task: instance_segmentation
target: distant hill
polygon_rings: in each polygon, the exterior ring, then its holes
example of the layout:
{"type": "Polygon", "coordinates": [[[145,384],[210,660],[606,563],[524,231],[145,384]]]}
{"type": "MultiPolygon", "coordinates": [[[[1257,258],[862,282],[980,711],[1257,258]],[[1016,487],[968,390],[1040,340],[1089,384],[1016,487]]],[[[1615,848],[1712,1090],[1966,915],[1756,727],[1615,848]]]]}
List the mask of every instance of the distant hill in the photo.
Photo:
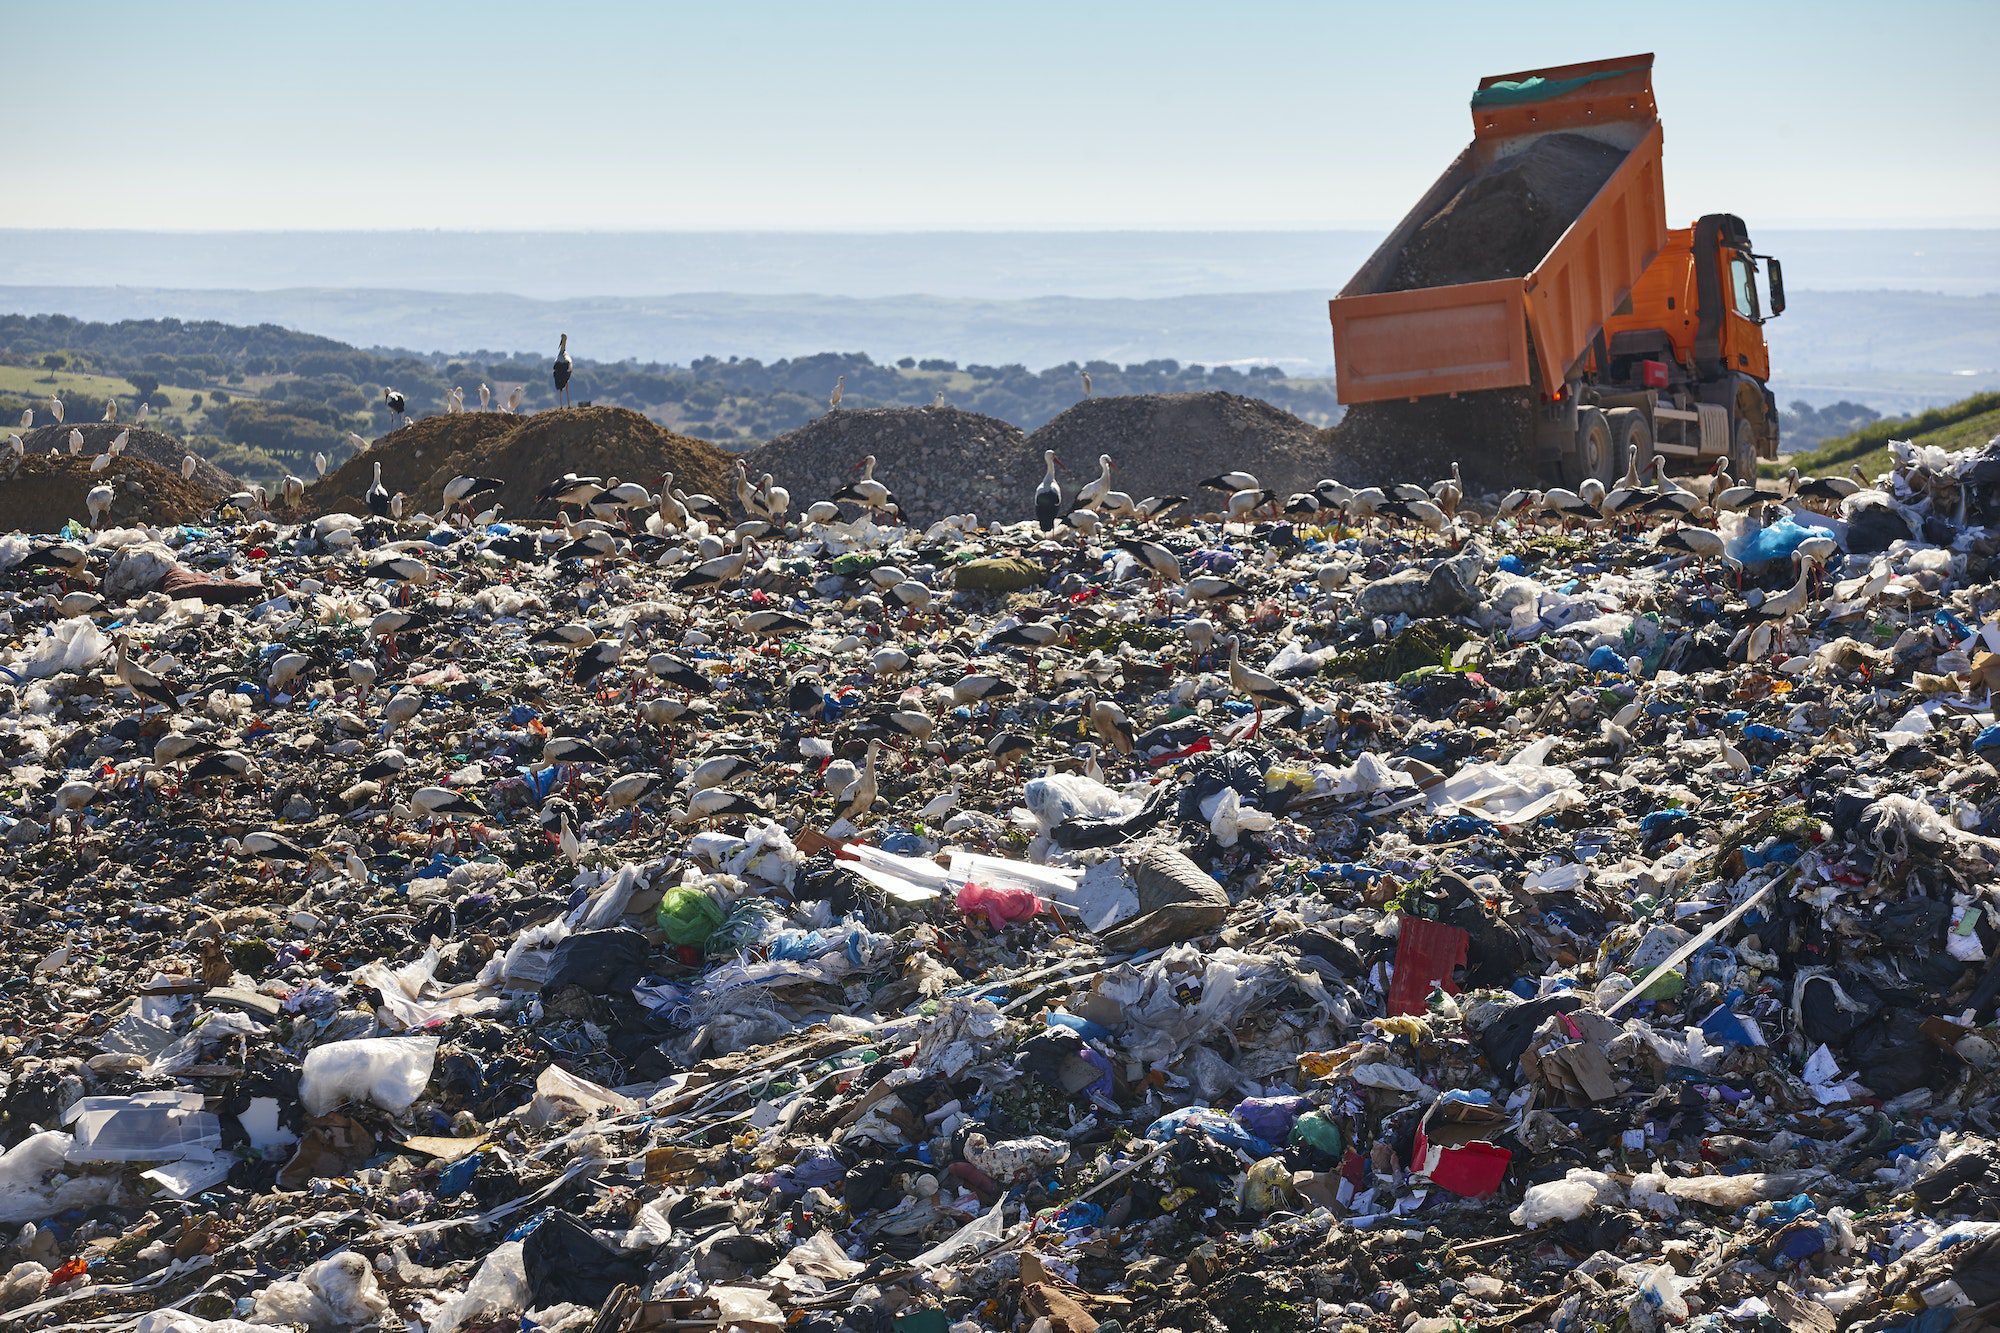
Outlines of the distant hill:
{"type": "MultiPolygon", "coordinates": [[[[796,294],[715,291],[541,299],[496,292],[443,292],[382,288],[289,287],[269,290],[0,286],[0,310],[58,312],[101,322],[172,317],[248,326],[273,324],[368,346],[392,330],[399,346],[450,355],[481,347],[533,352],[544,364],[560,331],[570,333],[574,352],[598,362],[686,366],[718,352],[770,363],[807,360],[830,349],[864,353],[883,363],[902,357],[1038,369],[1088,362],[1279,366],[1292,377],[1328,375],[1333,357],[1326,302],[1348,272],[1329,256],[1322,285],[1283,290],[1183,293],[1145,298],[1022,294],[1007,298],[910,294],[861,297],[813,293],[806,273],[796,294]]],[[[1776,390],[1781,402],[1853,400],[1885,413],[1904,413],[2000,386],[2000,294],[1925,290],[1824,290],[1813,285],[1811,264],[1792,271],[1789,310],[1769,325],[1776,390]]],[[[821,404],[829,384],[807,386],[821,404]]]]}

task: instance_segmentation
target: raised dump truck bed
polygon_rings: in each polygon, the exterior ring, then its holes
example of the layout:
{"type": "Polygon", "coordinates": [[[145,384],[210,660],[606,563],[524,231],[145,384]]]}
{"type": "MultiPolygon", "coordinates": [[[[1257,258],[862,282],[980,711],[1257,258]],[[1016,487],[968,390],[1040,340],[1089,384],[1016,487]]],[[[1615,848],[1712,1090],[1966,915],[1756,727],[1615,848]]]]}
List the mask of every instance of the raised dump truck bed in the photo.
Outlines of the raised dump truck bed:
{"type": "Polygon", "coordinates": [[[1339,397],[1349,404],[1532,386],[1552,399],[1666,240],[1660,127],[1651,86],[1651,55],[1487,77],[1473,98],[1474,138],[1330,303],[1339,397]]]}

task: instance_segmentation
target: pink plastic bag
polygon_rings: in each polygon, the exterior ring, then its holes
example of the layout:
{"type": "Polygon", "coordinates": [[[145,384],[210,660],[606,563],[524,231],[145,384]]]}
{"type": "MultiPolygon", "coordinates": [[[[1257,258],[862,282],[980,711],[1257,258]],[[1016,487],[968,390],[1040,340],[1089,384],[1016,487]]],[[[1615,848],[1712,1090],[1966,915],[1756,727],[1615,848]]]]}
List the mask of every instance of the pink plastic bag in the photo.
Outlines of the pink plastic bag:
{"type": "Polygon", "coordinates": [[[1032,890],[1015,887],[991,887],[968,882],[959,890],[956,901],[960,912],[975,915],[983,914],[995,931],[1003,929],[1006,924],[1028,920],[1045,909],[1045,905],[1032,890]]]}

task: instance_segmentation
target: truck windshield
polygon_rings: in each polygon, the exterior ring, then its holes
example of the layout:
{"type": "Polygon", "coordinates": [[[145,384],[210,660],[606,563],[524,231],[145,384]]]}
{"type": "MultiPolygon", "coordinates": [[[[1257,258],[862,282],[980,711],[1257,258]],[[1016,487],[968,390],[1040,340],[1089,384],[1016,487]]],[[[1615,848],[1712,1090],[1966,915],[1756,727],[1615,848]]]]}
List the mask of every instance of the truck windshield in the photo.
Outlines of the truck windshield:
{"type": "Polygon", "coordinates": [[[1730,261],[1732,304],[1736,314],[1754,320],[1761,318],[1755,279],[1756,275],[1753,262],[1747,257],[1739,255],[1730,261]]]}

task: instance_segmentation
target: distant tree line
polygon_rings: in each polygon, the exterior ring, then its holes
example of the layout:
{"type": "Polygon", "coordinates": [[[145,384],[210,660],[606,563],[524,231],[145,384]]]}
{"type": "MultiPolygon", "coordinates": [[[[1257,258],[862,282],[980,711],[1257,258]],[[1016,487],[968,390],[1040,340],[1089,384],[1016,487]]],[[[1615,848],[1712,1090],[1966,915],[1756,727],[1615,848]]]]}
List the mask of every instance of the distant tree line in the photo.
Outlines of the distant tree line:
{"type": "MultiPolygon", "coordinates": [[[[349,431],[371,439],[393,424],[381,392],[388,385],[405,394],[415,416],[441,411],[449,389],[462,388],[468,406],[476,406],[479,383],[493,387],[496,407],[518,383],[524,412],[554,405],[548,356],[482,350],[446,355],[380,347],[362,348],[268,324],[252,326],[172,319],[91,322],[58,315],[0,315],[0,363],[123,378],[159,410],[169,405],[161,386],[198,391],[192,406],[162,417],[159,423],[238,476],[269,482],[288,472],[310,477],[311,456],[323,452],[336,464],[352,452],[349,431]]],[[[835,380],[845,376],[843,408],[927,405],[936,399],[1033,429],[1080,400],[1085,372],[1097,396],[1225,390],[1266,400],[1316,424],[1331,424],[1341,414],[1330,378],[1292,378],[1273,366],[1208,366],[1161,359],[1125,365],[1099,360],[1031,370],[1020,364],[990,365],[908,357],[887,365],[861,353],[825,353],[766,362],[751,358],[702,356],[688,365],[578,360],[571,393],[579,400],[634,408],[674,429],[741,450],[805,424],[824,412],[835,380]]],[[[1782,423],[1788,448],[1847,433],[1875,414],[1851,402],[1820,409],[1796,402],[1782,423]]],[[[74,401],[70,419],[97,419],[102,402],[74,401]]],[[[16,413],[28,395],[0,395],[0,409],[16,413]]]]}
{"type": "Polygon", "coordinates": [[[1819,408],[1803,401],[1795,401],[1780,416],[1780,446],[1787,453],[1808,451],[1828,440],[1848,435],[1879,419],[1881,414],[1861,404],[1844,400],[1819,408]]]}

